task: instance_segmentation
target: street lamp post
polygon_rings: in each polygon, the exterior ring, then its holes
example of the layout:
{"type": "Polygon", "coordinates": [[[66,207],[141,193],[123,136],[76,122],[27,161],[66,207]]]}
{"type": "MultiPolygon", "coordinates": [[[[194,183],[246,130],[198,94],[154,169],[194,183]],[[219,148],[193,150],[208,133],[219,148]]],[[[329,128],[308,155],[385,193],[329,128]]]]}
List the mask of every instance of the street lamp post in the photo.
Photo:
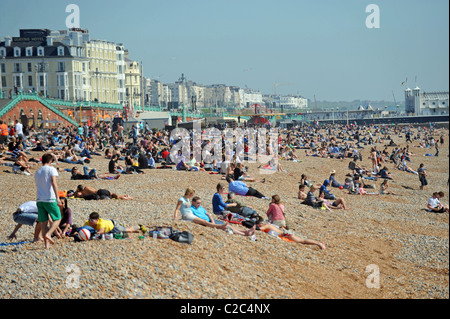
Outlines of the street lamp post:
{"type": "Polygon", "coordinates": [[[46,75],[48,64],[43,59],[41,63],[41,67],[43,74],[44,94],[44,98],[47,98],[47,80],[46,75]]]}
{"type": "Polygon", "coordinates": [[[96,77],[96,92],[97,90],[96,95],[97,100],[98,104],[100,102],[99,95],[99,77],[100,71],[99,73],[98,68],[96,68],[96,71],[94,73],[96,77]]]}
{"type": "Polygon", "coordinates": [[[2,68],[4,65],[5,69],[5,74],[6,72],[6,67],[5,60],[5,56],[2,57],[2,62],[0,68],[0,99],[3,99],[3,83],[2,68]]]}

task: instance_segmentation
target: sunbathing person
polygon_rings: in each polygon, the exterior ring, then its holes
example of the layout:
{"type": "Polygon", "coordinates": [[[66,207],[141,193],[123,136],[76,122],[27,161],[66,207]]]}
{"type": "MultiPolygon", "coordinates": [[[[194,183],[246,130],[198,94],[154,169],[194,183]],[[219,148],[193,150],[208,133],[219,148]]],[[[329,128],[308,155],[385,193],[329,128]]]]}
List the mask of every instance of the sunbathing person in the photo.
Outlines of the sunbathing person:
{"type": "Polygon", "coordinates": [[[310,188],[310,189],[307,194],[307,196],[303,203],[307,205],[311,206],[315,208],[319,208],[322,207],[322,201],[318,200],[315,196],[314,193],[319,187],[316,185],[312,185],[310,188]]]}
{"type": "Polygon", "coordinates": [[[73,167],[71,171],[71,180],[90,180],[99,179],[103,180],[110,179],[119,179],[120,175],[113,177],[112,177],[105,175],[98,175],[96,169],[89,170],[89,168],[85,166],[84,165],[83,171],[84,169],[84,174],[79,171],[77,167],[73,167]]]}
{"type": "Polygon", "coordinates": [[[377,193],[368,192],[364,189],[363,185],[360,185],[358,190],[358,194],[361,195],[380,195],[377,193]]]}
{"type": "Polygon", "coordinates": [[[191,171],[206,171],[205,169],[201,167],[199,163],[198,163],[194,157],[194,154],[190,154],[190,159],[184,164],[188,165],[186,166],[186,170],[191,171]]]}
{"type": "MultiPolygon", "coordinates": [[[[201,199],[198,197],[194,197],[192,200],[191,212],[197,217],[209,223],[221,225],[219,228],[231,234],[235,234],[243,236],[250,236],[254,235],[256,229],[256,225],[250,229],[245,230],[234,227],[220,221],[214,220],[213,216],[204,209],[201,205],[201,199]]],[[[216,228],[218,227],[213,227],[216,228]]]]}
{"type": "Polygon", "coordinates": [[[383,195],[397,195],[397,194],[391,191],[388,191],[388,186],[389,188],[388,181],[386,178],[382,183],[380,187],[380,194],[383,195]]]}
{"type": "Polygon", "coordinates": [[[235,180],[250,182],[258,182],[265,183],[265,178],[261,180],[256,180],[256,179],[249,176],[250,175],[245,174],[245,170],[244,165],[243,163],[236,163],[238,164],[231,163],[230,165],[233,169],[231,173],[228,175],[232,175],[232,178],[235,180]]]}
{"type": "Polygon", "coordinates": [[[391,174],[391,173],[388,172],[388,169],[385,165],[380,171],[378,174],[378,176],[384,179],[390,179],[392,180],[393,178],[391,174]]]}
{"type": "Polygon", "coordinates": [[[340,182],[337,182],[335,177],[336,171],[334,170],[333,169],[330,173],[329,182],[330,180],[331,186],[331,187],[340,188],[342,185],[342,187],[344,186],[339,183],[340,182]]]}
{"type": "Polygon", "coordinates": [[[120,195],[116,194],[104,189],[100,189],[98,190],[94,188],[87,186],[79,185],[76,190],[74,194],[75,199],[76,198],[82,198],[86,200],[111,199],[109,198],[124,200],[132,200],[133,198],[129,195],[120,195]]]}
{"type": "Polygon", "coordinates": [[[427,208],[429,212],[442,213],[446,212],[447,214],[449,211],[449,206],[441,203],[440,198],[444,197],[444,193],[442,191],[440,192],[436,192],[432,194],[432,196],[428,201],[427,208]]]}
{"type": "Polygon", "coordinates": [[[16,161],[14,164],[14,166],[19,167],[20,171],[24,173],[22,174],[28,175],[32,175],[31,171],[32,165],[31,165],[28,163],[26,161],[23,157],[20,156],[16,161]]]}
{"type": "Polygon", "coordinates": [[[249,196],[256,197],[262,199],[266,199],[266,197],[261,193],[255,189],[252,188],[247,186],[244,182],[240,181],[235,181],[229,176],[227,176],[226,179],[229,184],[229,192],[233,192],[238,195],[243,196],[249,196]]]}
{"type": "Polygon", "coordinates": [[[296,243],[306,245],[313,245],[318,246],[321,250],[325,250],[326,248],[325,244],[323,242],[319,242],[314,240],[307,239],[303,239],[300,237],[294,234],[290,231],[285,229],[283,230],[276,226],[271,224],[263,224],[260,220],[256,225],[256,229],[268,233],[272,231],[273,232],[277,233],[279,238],[283,239],[284,238],[296,243]]]}
{"type": "Polygon", "coordinates": [[[303,184],[299,185],[298,199],[302,200],[306,200],[307,196],[307,193],[305,192],[306,186],[303,184]]]}
{"type": "Polygon", "coordinates": [[[238,205],[236,206],[227,206],[227,210],[228,210],[233,213],[244,217],[245,218],[255,218],[259,215],[258,214],[254,209],[249,206],[245,205],[239,201],[235,199],[236,194],[233,192],[229,192],[227,198],[228,196],[228,201],[227,199],[226,204],[232,204],[234,203],[238,205]]]}
{"type": "Polygon", "coordinates": [[[191,201],[195,194],[195,190],[189,187],[185,192],[184,196],[180,197],[177,202],[177,205],[174,214],[174,220],[178,220],[181,214],[181,219],[187,221],[204,226],[225,230],[227,225],[225,224],[217,224],[198,217],[194,214],[191,208],[191,201]]]}
{"type": "Polygon", "coordinates": [[[320,192],[319,195],[319,201],[320,199],[323,203],[323,206],[330,211],[333,209],[342,209],[346,210],[350,209],[346,206],[346,203],[344,199],[342,198],[338,198],[335,200],[327,200],[326,201],[324,192],[320,192]]]}

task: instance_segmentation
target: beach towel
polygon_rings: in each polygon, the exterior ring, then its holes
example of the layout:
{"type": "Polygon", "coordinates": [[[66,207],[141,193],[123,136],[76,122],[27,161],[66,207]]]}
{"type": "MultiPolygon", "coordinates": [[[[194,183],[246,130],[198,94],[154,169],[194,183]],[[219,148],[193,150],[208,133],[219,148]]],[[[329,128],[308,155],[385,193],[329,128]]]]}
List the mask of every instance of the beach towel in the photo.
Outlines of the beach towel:
{"type": "Polygon", "coordinates": [[[240,218],[242,217],[234,216],[236,215],[231,213],[226,216],[219,216],[219,219],[222,220],[226,221],[230,223],[235,224],[242,225],[242,222],[246,220],[245,218],[240,218]]]}
{"type": "Polygon", "coordinates": [[[29,241],[22,241],[24,242],[10,243],[0,243],[0,247],[13,246],[18,246],[28,244],[33,242],[29,241]]]}
{"type": "MultiPolygon", "coordinates": [[[[279,235],[278,238],[287,242],[295,243],[295,241],[291,239],[290,239],[288,235],[287,236],[283,235],[279,235]]],[[[271,231],[268,229],[265,230],[263,230],[263,232],[268,233],[271,231]]]]}

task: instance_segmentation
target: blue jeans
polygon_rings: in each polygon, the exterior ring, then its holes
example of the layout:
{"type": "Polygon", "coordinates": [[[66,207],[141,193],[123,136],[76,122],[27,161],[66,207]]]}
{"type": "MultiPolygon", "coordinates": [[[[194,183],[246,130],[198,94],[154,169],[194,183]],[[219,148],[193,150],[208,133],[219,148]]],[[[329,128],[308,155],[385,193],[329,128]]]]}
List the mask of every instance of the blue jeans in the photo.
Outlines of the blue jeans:
{"type": "Polygon", "coordinates": [[[96,173],[97,173],[96,169],[93,169],[89,172],[87,167],[85,165],[84,168],[84,175],[91,176],[89,177],[94,178],[96,177],[96,173]]]}
{"type": "Polygon", "coordinates": [[[90,159],[91,157],[91,155],[87,149],[83,149],[83,150],[80,154],[81,157],[86,157],[90,159]]]}
{"type": "Polygon", "coordinates": [[[18,224],[30,226],[33,226],[34,224],[37,220],[38,216],[37,212],[35,213],[27,213],[21,212],[19,213],[14,213],[13,216],[13,220],[18,224]]]}
{"type": "Polygon", "coordinates": [[[240,213],[243,217],[249,218],[254,215],[257,215],[257,212],[254,210],[248,207],[243,207],[240,213]]]}
{"type": "Polygon", "coordinates": [[[59,161],[64,162],[70,164],[83,164],[85,163],[81,160],[79,160],[75,162],[76,161],[72,161],[65,159],[59,161]]]}

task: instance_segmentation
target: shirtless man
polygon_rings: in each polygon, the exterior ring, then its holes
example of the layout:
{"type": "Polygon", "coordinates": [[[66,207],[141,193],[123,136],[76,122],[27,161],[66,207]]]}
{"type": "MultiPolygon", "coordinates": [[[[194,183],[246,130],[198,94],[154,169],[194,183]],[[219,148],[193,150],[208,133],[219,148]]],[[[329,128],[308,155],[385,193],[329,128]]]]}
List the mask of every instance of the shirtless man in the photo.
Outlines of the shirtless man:
{"type": "Polygon", "coordinates": [[[307,193],[305,191],[306,186],[303,184],[299,185],[298,199],[302,200],[306,200],[307,196],[307,193]]]}
{"type": "Polygon", "coordinates": [[[102,196],[102,195],[113,198],[114,199],[126,200],[130,200],[134,199],[131,196],[127,195],[118,195],[114,193],[111,193],[107,190],[98,190],[92,187],[87,186],[79,185],[74,195],[75,198],[84,198],[89,196],[96,195],[102,196]]]}

